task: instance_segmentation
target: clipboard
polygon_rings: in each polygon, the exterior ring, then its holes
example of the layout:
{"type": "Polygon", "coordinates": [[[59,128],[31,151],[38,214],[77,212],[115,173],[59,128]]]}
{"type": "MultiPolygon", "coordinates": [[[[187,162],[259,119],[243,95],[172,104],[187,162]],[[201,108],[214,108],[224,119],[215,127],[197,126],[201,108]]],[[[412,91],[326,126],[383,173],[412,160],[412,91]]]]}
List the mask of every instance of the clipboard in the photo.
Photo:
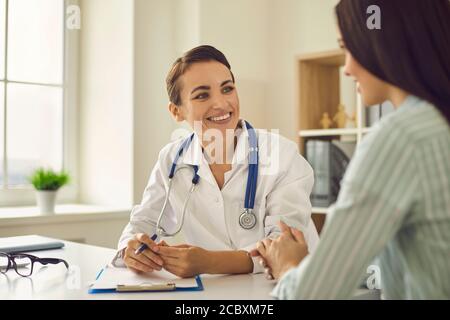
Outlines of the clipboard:
{"type": "Polygon", "coordinates": [[[131,271],[125,268],[116,268],[111,266],[107,266],[98,273],[95,281],[88,291],[89,294],[114,293],[150,292],[192,291],[202,291],[204,290],[200,275],[190,279],[182,279],[172,275],[165,271],[155,271],[155,274],[139,275],[135,274],[131,271]],[[120,279],[116,281],[111,281],[116,276],[120,279]],[[101,276],[109,278],[107,279],[101,278],[103,277],[101,276]],[[125,282],[129,280],[129,284],[125,282]],[[101,283],[106,280],[106,282],[101,283]]]}

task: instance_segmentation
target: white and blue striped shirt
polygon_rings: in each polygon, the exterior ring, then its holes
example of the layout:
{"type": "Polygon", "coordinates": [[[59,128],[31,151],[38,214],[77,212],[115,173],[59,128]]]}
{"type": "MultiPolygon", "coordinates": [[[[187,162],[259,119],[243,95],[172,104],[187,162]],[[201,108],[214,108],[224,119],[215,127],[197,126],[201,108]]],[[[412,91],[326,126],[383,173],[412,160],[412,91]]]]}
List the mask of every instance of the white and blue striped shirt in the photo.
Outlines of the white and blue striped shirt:
{"type": "Polygon", "coordinates": [[[309,256],[296,268],[286,273],[272,294],[281,299],[345,299],[351,297],[365,273],[368,265],[376,258],[380,268],[382,295],[389,299],[450,299],[450,127],[439,111],[430,104],[410,95],[395,112],[382,119],[364,139],[358,148],[344,177],[337,202],[327,219],[319,245],[314,253],[309,256]]]}

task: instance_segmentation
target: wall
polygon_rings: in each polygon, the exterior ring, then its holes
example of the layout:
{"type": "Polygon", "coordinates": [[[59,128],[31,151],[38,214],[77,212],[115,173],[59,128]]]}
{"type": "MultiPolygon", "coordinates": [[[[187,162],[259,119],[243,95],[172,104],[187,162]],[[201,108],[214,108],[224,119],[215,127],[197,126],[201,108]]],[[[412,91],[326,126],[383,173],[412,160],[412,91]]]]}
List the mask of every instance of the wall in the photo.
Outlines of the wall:
{"type": "Polygon", "coordinates": [[[270,81],[268,93],[268,102],[267,117],[270,121],[269,126],[280,129],[283,134],[296,142],[299,119],[297,97],[295,56],[300,54],[334,49],[338,48],[335,20],[333,10],[337,0],[283,0],[269,2],[269,10],[271,14],[269,33],[270,44],[269,49],[269,67],[270,81]]]}
{"type": "Polygon", "coordinates": [[[80,201],[84,203],[125,206],[132,202],[133,183],[132,176],[133,165],[132,159],[133,73],[133,29],[134,1],[112,0],[81,0],[82,23],[80,34],[80,103],[79,152],[80,174],[80,201]]]}
{"type": "Polygon", "coordinates": [[[247,119],[256,127],[267,127],[267,95],[269,75],[269,54],[268,49],[271,40],[268,36],[270,19],[269,12],[269,0],[233,0],[229,1],[211,0],[201,0],[200,5],[200,43],[214,45],[227,56],[237,80],[237,87],[240,99],[241,111],[241,116],[247,119]]]}
{"type": "Polygon", "coordinates": [[[135,4],[134,39],[134,69],[134,123],[133,127],[134,141],[133,151],[134,159],[134,170],[133,174],[134,182],[133,203],[140,202],[152,168],[157,158],[159,151],[170,139],[170,135],[175,125],[167,109],[168,101],[165,89],[165,75],[174,58],[173,1],[158,1],[136,0],[135,4]]]}

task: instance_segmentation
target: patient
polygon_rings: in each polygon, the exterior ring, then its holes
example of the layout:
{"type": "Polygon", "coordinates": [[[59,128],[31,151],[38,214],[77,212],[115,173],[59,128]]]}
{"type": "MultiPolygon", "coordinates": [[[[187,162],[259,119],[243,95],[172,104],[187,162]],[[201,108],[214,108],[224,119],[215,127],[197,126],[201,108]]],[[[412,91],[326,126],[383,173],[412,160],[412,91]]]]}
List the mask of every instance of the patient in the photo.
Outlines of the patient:
{"type": "Polygon", "coordinates": [[[446,0],[427,1],[417,0],[376,0],[382,13],[382,30],[369,30],[366,24],[366,10],[374,2],[367,0],[341,0],[336,9],[340,32],[339,43],[346,54],[345,73],[357,82],[365,105],[370,106],[390,100],[396,108],[394,113],[382,119],[365,138],[358,148],[345,175],[340,193],[331,217],[326,224],[316,251],[308,255],[308,245],[300,231],[281,224],[282,235],[276,240],[267,239],[260,242],[252,254],[261,256],[267,272],[280,281],[272,294],[282,299],[335,299],[350,298],[371,261],[377,256],[381,273],[381,284],[384,297],[390,299],[450,299],[450,58],[450,2],[446,0]]]}

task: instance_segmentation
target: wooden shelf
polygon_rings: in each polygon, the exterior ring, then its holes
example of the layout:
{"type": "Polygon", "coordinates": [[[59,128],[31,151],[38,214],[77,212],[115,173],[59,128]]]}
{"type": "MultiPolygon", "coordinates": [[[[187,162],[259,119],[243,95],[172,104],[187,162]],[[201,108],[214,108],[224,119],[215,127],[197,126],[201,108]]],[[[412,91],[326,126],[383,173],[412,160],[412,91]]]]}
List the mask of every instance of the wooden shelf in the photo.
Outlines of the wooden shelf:
{"type": "Polygon", "coordinates": [[[344,65],[345,61],[345,52],[341,49],[336,49],[336,50],[307,54],[298,55],[297,60],[305,62],[310,62],[315,63],[326,66],[340,66],[344,65]]]}
{"type": "MultiPolygon", "coordinates": [[[[298,126],[298,139],[300,152],[305,155],[307,141],[315,138],[318,140],[330,140],[337,139],[354,142],[356,147],[360,144],[364,136],[373,129],[366,126],[365,115],[365,110],[361,96],[354,87],[354,93],[356,97],[355,113],[356,119],[355,128],[331,129],[316,129],[321,127],[321,120],[325,112],[332,119],[337,114],[339,105],[344,102],[341,96],[346,88],[345,83],[341,83],[342,69],[345,63],[345,52],[339,49],[323,52],[304,54],[296,56],[297,92],[297,97],[299,113],[298,126]]],[[[312,209],[313,219],[319,233],[325,222],[329,208],[313,207],[312,209]]]]}
{"type": "Polygon", "coordinates": [[[303,130],[299,131],[299,136],[302,137],[322,137],[330,136],[351,135],[357,135],[358,133],[358,129],[354,128],[346,128],[344,129],[323,129],[303,130]]]}
{"type": "MultiPolygon", "coordinates": [[[[343,50],[338,49],[326,52],[298,55],[296,68],[297,78],[297,93],[299,113],[298,131],[299,145],[300,152],[305,156],[306,142],[314,138],[331,140],[337,137],[346,140],[350,139],[358,144],[363,136],[362,125],[362,121],[363,116],[361,104],[356,105],[356,128],[330,129],[319,129],[322,117],[325,112],[332,118],[338,111],[338,106],[342,103],[341,98],[341,69],[345,63],[345,54],[343,50]]],[[[312,218],[319,233],[320,233],[327,217],[328,208],[312,207],[312,218]]]]}
{"type": "Polygon", "coordinates": [[[361,129],[362,133],[363,134],[367,134],[368,133],[373,129],[370,127],[366,127],[361,129]]]}

